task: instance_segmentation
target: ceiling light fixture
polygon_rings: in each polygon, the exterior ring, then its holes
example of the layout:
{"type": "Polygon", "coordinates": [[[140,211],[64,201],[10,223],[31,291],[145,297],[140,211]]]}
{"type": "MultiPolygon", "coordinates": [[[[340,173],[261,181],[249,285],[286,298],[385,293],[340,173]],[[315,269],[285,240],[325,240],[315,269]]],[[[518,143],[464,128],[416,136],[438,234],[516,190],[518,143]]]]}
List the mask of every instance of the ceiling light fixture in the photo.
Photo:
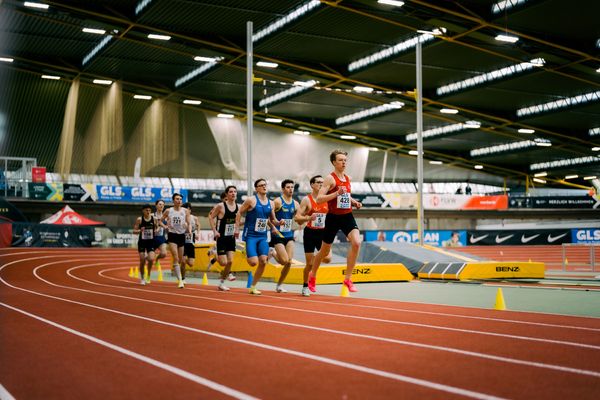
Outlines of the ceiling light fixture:
{"type": "Polygon", "coordinates": [[[292,132],[296,135],[306,136],[310,135],[310,132],[308,131],[299,130],[295,130],[292,132]]]}
{"type": "Polygon", "coordinates": [[[597,128],[593,128],[589,130],[589,134],[590,136],[599,135],[600,133],[600,127],[595,127],[597,128]]]}
{"type": "Polygon", "coordinates": [[[506,34],[498,34],[495,38],[495,40],[503,42],[512,43],[516,43],[519,39],[518,37],[506,34]]]}
{"type": "Polygon", "coordinates": [[[477,164],[479,165],[474,165],[474,169],[481,170],[484,168],[483,165],[481,165],[477,164]]]}
{"type": "Polygon", "coordinates": [[[542,172],[538,173],[536,173],[535,172],[534,177],[544,177],[548,175],[548,173],[546,172],[542,172]]]}
{"type": "Polygon", "coordinates": [[[578,105],[590,102],[594,102],[600,100],[600,91],[596,91],[580,95],[561,99],[549,102],[518,109],[516,113],[518,117],[541,113],[554,110],[578,105]]]}
{"type": "Polygon", "coordinates": [[[547,181],[543,179],[537,178],[533,178],[533,181],[538,183],[545,184],[547,183],[547,181]]]}
{"type": "Polygon", "coordinates": [[[61,79],[60,76],[48,75],[42,75],[41,77],[42,79],[55,80],[59,80],[61,79]]]}
{"type": "Polygon", "coordinates": [[[566,175],[564,179],[574,179],[578,178],[578,175],[576,174],[572,175],[566,175]]]}
{"type": "Polygon", "coordinates": [[[268,117],[270,118],[266,118],[265,121],[271,123],[281,123],[282,121],[282,119],[280,118],[274,118],[268,117]]]}
{"type": "Polygon", "coordinates": [[[368,148],[370,152],[371,151],[375,152],[379,151],[379,148],[375,147],[370,147],[368,148]]]}
{"type": "Polygon", "coordinates": [[[152,96],[148,95],[134,95],[133,97],[134,99],[143,100],[151,100],[152,98],[152,96]]]}
{"type": "Polygon", "coordinates": [[[112,80],[98,79],[94,79],[93,82],[94,84],[103,85],[107,86],[112,84],[113,82],[112,80]]]}
{"type": "Polygon", "coordinates": [[[194,105],[199,105],[203,102],[199,100],[188,99],[184,99],[186,100],[183,100],[183,104],[194,105]]]}
{"type": "Polygon", "coordinates": [[[355,140],[356,138],[356,136],[350,135],[341,135],[340,138],[346,140],[355,140]]]}
{"type": "MultiPolygon", "coordinates": [[[[468,122],[448,125],[427,130],[423,131],[422,134],[423,139],[428,139],[432,138],[437,137],[451,133],[458,132],[467,129],[476,129],[481,127],[481,123],[477,121],[466,121],[468,122]]],[[[408,142],[417,141],[417,133],[412,133],[405,136],[406,141],[408,142]]]]}
{"type": "Polygon", "coordinates": [[[400,109],[404,106],[404,103],[397,101],[377,106],[357,112],[350,114],[345,115],[340,117],[335,120],[335,124],[338,126],[344,125],[361,120],[373,117],[374,116],[394,111],[400,109]]]}
{"type": "Polygon", "coordinates": [[[445,108],[441,108],[443,109],[440,109],[440,113],[447,114],[456,114],[460,111],[456,109],[445,108]]]}
{"type": "Polygon", "coordinates": [[[470,157],[477,157],[486,156],[494,154],[507,153],[518,151],[534,147],[541,146],[552,146],[551,142],[545,139],[540,139],[538,138],[534,140],[528,140],[508,143],[492,146],[474,149],[470,151],[470,157]]]}
{"type": "Polygon", "coordinates": [[[592,180],[597,178],[597,176],[586,176],[582,179],[585,180],[592,180]]]}
{"type": "Polygon", "coordinates": [[[215,63],[222,60],[224,58],[222,57],[211,57],[199,56],[195,56],[194,59],[196,61],[212,63],[215,63]]]}
{"type": "Polygon", "coordinates": [[[196,77],[206,72],[217,65],[219,64],[216,62],[206,62],[208,63],[204,64],[197,68],[175,81],[175,87],[178,87],[196,77]]]}
{"type": "Polygon", "coordinates": [[[231,119],[235,117],[234,116],[233,114],[224,113],[220,113],[216,116],[219,118],[227,119],[231,119]]]}
{"type": "Polygon", "coordinates": [[[279,65],[280,64],[273,62],[259,61],[255,64],[258,66],[268,68],[277,68],[279,65]]]}
{"type": "Polygon", "coordinates": [[[26,2],[28,1],[24,2],[24,6],[31,8],[44,9],[48,9],[50,5],[46,4],[33,2],[26,2]]]}
{"type": "Polygon", "coordinates": [[[378,0],[377,2],[381,4],[389,5],[397,7],[401,7],[405,4],[404,3],[403,1],[391,0],[378,0]]]}
{"type": "Polygon", "coordinates": [[[356,92],[363,93],[369,93],[373,92],[374,89],[370,87],[360,86],[356,86],[352,89],[356,92]]]}
{"type": "Polygon", "coordinates": [[[429,164],[436,165],[442,165],[443,163],[442,161],[436,160],[433,160],[429,161],[429,164]]]}
{"type": "Polygon", "coordinates": [[[109,36],[104,36],[104,38],[84,57],[82,61],[82,65],[86,64],[102,50],[113,38],[112,36],[108,35],[109,36]]]}
{"type": "Polygon", "coordinates": [[[408,154],[411,155],[417,155],[419,154],[418,150],[409,150],[408,154]]]}
{"type": "Polygon", "coordinates": [[[286,15],[276,20],[264,28],[260,30],[252,35],[252,41],[255,42],[259,40],[272,33],[281,29],[295,20],[321,5],[321,2],[318,0],[311,0],[296,8],[286,15]]]}
{"type": "Polygon", "coordinates": [[[492,13],[496,14],[501,12],[506,11],[513,7],[526,2],[528,0],[503,0],[497,2],[492,5],[492,13]]]}
{"type": "Polygon", "coordinates": [[[167,41],[171,39],[171,36],[167,35],[157,34],[149,34],[146,36],[150,39],[160,40],[167,41]]]}
{"type": "Polygon", "coordinates": [[[501,79],[513,75],[525,72],[544,65],[546,61],[542,58],[537,58],[530,61],[512,65],[475,76],[464,80],[451,83],[440,87],[436,89],[436,93],[438,96],[443,95],[479,85],[492,81],[501,79]]]}
{"type": "Polygon", "coordinates": [[[0,57],[0,62],[6,62],[11,63],[15,60],[13,58],[5,57],[0,57]]]}
{"type": "Polygon", "coordinates": [[[598,73],[600,73],[600,68],[599,68],[595,71],[598,73]]]}
{"type": "Polygon", "coordinates": [[[137,15],[146,7],[153,1],[151,0],[141,0],[137,5],[135,9],[135,14],[137,15]]]}
{"type": "Polygon", "coordinates": [[[434,40],[435,36],[429,33],[412,37],[387,48],[376,52],[352,62],[348,66],[348,70],[351,72],[361,69],[369,65],[389,58],[395,56],[412,48],[416,47],[417,43],[423,43],[434,40]]]}
{"type": "Polygon", "coordinates": [[[106,33],[106,30],[93,28],[83,28],[82,31],[86,33],[90,33],[94,34],[103,35],[106,33]]]}
{"type": "Polygon", "coordinates": [[[298,81],[294,82],[294,86],[288,89],[279,92],[273,95],[264,98],[259,101],[259,107],[265,107],[282,101],[289,98],[300,94],[308,90],[313,86],[319,82],[312,80],[307,82],[298,81]]]}
{"type": "Polygon", "coordinates": [[[531,134],[535,133],[535,131],[534,129],[522,128],[521,128],[517,130],[519,131],[517,132],[525,134],[531,134]]]}
{"type": "Polygon", "coordinates": [[[600,151],[600,147],[592,147],[591,150],[594,151],[600,151]]]}
{"type": "Polygon", "coordinates": [[[531,171],[553,169],[557,169],[561,168],[587,164],[596,164],[600,163],[600,156],[586,156],[582,157],[567,159],[563,159],[533,164],[529,167],[531,171]]]}

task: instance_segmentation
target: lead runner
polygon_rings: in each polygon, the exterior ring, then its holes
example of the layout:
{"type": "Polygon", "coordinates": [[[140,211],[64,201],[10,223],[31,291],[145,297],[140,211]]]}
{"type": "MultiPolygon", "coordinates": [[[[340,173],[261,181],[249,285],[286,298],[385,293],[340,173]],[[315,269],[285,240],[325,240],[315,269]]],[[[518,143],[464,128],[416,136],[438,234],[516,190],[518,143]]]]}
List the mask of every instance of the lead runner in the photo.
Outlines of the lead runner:
{"type": "Polygon", "coordinates": [[[328,211],[325,221],[325,228],[321,247],[314,259],[312,269],[309,275],[308,287],[311,292],[316,292],[316,278],[318,269],[323,258],[328,255],[337,232],[341,229],[350,243],[347,255],[347,265],[344,284],[351,293],[357,291],[352,281],[352,274],[359,253],[361,242],[360,232],[352,213],[352,205],[357,209],[361,208],[363,204],[351,198],[351,190],[350,179],[345,173],[347,161],[347,152],[340,150],[334,150],[330,155],[330,160],[335,170],[327,175],[317,197],[316,203],[328,203],[328,211]]]}

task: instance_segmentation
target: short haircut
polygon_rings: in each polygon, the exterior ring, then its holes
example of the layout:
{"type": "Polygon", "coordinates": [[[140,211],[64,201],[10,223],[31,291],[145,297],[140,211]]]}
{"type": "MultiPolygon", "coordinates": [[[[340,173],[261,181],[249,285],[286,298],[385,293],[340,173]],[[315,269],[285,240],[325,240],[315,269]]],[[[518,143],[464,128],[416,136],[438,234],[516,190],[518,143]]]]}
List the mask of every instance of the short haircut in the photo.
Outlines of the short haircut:
{"type": "Polygon", "coordinates": [[[159,202],[162,202],[164,204],[165,203],[164,200],[160,199],[158,199],[157,201],[156,199],[155,205],[158,205],[159,202]]]}
{"type": "Polygon", "coordinates": [[[261,181],[264,181],[266,184],[266,180],[262,178],[257,179],[254,183],[254,188],[256,188],[261,181]]]}
{"type": "Polygon", "coordinates": [[[227,194],[231,188],[235,189],[237,192],[237,187],[233,185],[230,185],[226,187],[224,191],[225,194],[227,194]]]}
{"type": "Polygon", "coordinates": [[[320,175],[316,175],[312,177],[311,177],[309,182],[311,185],[315,183],[318,178],[322,178],[322,176],[320,175]]]}
{"type": "Polygon", "coordinates": [[[173,192],[172,199],[173,201],[177,195],[178,196],[182,198],[183,200],[183,196],[179,193],[175,192],[174,194],[173,192]]]}
{"type": "Polygon", "coordinates": [[[333,163],[336,159],[337,155],[342,154],[346,156],[347,156],[348,153],[344,151],[337,149],[336,149],[332,151],[330,155],[330,162],[332,162],[333,163]]]}
{"type": "Polygon", "coordinates": [[[284,189],[287,184],[294,184],[294,181],[290,179],[284,179],[281,184],[281,188],[284,189]]]}
{"type": "Polygon", "coordinates": [[[146,209],[148,209],[152,210],[152,206],[149,204],[144,204],[144,206],[143,204],[141,208],[142,210],[142,211],[146,209]]]}

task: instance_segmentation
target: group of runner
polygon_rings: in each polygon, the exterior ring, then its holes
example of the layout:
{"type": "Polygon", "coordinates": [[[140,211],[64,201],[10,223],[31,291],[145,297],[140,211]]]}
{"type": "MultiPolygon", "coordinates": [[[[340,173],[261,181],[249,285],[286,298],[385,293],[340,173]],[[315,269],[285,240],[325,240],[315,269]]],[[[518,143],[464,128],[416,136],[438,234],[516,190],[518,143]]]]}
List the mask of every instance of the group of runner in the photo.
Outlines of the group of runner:
{"type": "MultiPolygon", "coordinates": [[[[348,153],[335,149],[329,156],[334,170],[327,176],[315,175],[310,180],[311,192],[299,203],[293,198],[294,182],[289,179],[282,181],[280,196],[271,201],[267,196],[267,181],[261,178],[254,182],[255,195],[247,197],[241,205],[237,205],[237,190],[235,186],[228,186],[223,193],[221,200],[209,213],[209,221],[216,243],[217,260],[222,267],[219,290],[224,291],[230,290],[224,283],[231,271],[236,244],[236,239],[240,238],[241,219],[245,216],[241,238],[245,243],[247,263],[255,269],[249,290],[249,294],[260,295],[261,291],[256,287],[262,276],[269,257],[273,256],[283,267],[275,289],[280,293],[287,292],[283,283],[290,269],[294,252],[294,233],[292,226],[294,221],[300,226],[304,225],[303,238],[306,263],[303,273],[303,286],[301,294],[307,296],[316,291],[316,278],[320,263],[331,261],[331,247],[337,233],[341,230],[350,243],[347,256],[347,268],[343,283],[351,293],[357,291],[351,279],[358,255],[361,239],[358,227],[352,213],[352,208],[360,209],[363,205],[351,197],[350,179],[345,173],[348,153]]],[[[167,243],[171,252],[180,288],[185,284],[185,264],[193,266],[194,234],[199,228],[198,219],[190,214],[191,206],[182,207],[182,196],[176,193],[173,197],[173,206],[163,212],[164,202],[158,200],[154,215],[149,204],[143,207],[143,215],[136,220],[133,233],[139,234],[138,249],[140,256],[141,283],[146,284],[145,276],[149,276],[155,256],[154,249],[158,249],[159,259],[166,255],[164,243],[159,245],[161,230],[167,230],[167,243]],[[189,254],[185,249],[189,239],[191,245],[189,254]],[[143,274],[143,263],[147,267],[147,275],[143,274]]]]}

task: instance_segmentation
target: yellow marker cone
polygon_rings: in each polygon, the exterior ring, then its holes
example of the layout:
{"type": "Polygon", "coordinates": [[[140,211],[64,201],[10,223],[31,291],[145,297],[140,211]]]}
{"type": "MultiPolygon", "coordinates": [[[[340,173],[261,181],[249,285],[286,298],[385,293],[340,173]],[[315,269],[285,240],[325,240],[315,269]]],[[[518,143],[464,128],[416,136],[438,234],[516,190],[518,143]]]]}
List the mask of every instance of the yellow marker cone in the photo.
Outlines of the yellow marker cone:
{"type": "Polygon", "coordinates": [[[569,264],[568,260],[569,259],[565,257],[565,265],[568,265],[569,264]]]}
{"type": "Polygon", "coordinates": [[[342,297],[350,297],[348,287],[344,284],[342,284],[342,287],[340,295],[342,297]]]}
{"type": "Polygon", "coordinates": [[[132,267],[131,266],[129,272],[128,276],[130,277],[134,277],[134,268],[132,267]]]}
{"type": "Polygon", "coordinates": [[[163,280],[163,275],[162,270],[159,264],[157,270],[158,272],[157,281],[162,282],[163,280]]]}
{"type": "Polygon", "coordinates": [[[144,268],[144,279],[147,281],[149,281],[148,271],[147,267],[145,270],[144,268]]]}
{"type": "Polygon", "coordinates": [[[140,278],[139,268],[137,267],[135,267],[134,272],[134,277],[136,278],[140,278]]]}
{"type": "Polygon", "coordinates": [[[506,310],[506,306],[505,301],[503,295],[502,289],[500,288],[498,288],[496,296],[496,299],[494,307],[495,310],[506,310]]]}
{"type": "Polygon", "coordinates": [[[202,285],[208,285],[208,282],[207,275],[205,272],[203,275],[202,281],[202,285]]]}

